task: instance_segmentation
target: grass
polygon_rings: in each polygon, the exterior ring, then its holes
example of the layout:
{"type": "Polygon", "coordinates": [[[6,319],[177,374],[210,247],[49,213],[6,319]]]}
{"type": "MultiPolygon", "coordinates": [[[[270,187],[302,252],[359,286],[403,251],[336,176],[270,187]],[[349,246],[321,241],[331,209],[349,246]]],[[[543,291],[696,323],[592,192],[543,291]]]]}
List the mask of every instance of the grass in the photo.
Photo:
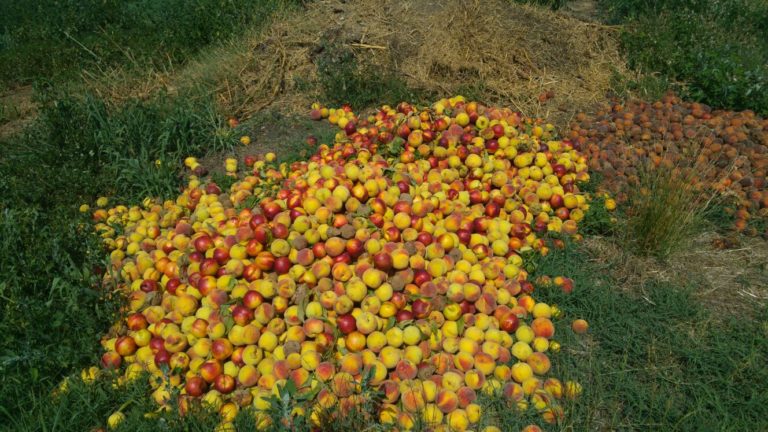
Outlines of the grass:
{"type": "Polygon", "coordinates": [[[638,170],[639,185],[627,185],[628,193],[625,222],[620,230],[621,241],[639,255],[652,256],[663,259],[672,253],[683,248],[701,226],[704,221],[708,206],[718,198],[716,194],[702,191],[696,187],[698,176],[702,174],[698,169],[684,170],[677,167],[667,167],[663,163],[656,167],[649,162],[638,170]]]}
{"type": "Polygon", "coordinates": [[[357,110],[383,104],[394,104],[407,100],[423,103],[431,98],[428,92],[410,88],[402,77],[398,76],[393,68],[381,67],[372,64],[358,62],[352,50],[340,43],[325,40],[322,45],[323,49],[315,62],[317,67],[319,88],[323,102],[335,105],[348,104],[357,110]]]}
{"type": "Polygon", "coordinates": [[[592,256],[582,248],[577,247],[551,253],[538,263],[538,272],[552,276],[564,274],[575,279],[574,295],[567,296],[553,289],[539,288],[536,295],[543,301],[558,304],[568,315],[559,322],[557,338],[565,348],[554,360],[554,375],[577,380],[584,385],[584,396],[566,410],[567,421],[556,430],[763,430],[768,426],[766,385],[768,374],[761,361],[768,353],[768,341],[765,337],[768,313],[764,306],[755,305],[758,320],[736,315],[724,315],[705,309],[697,299],[694,286],[677,286],[655,281],[648,282],[640,292],[623,290],[614,280],[615,264],[600,256],[592,256]],[[577,336],[565,326],[575,318],[584,318],[591,324],[588,338],[577,336]]]}
{"type": "MultiPolygon", "coordinates": [[[[509,408],[506,401],[498,396],[484,396],[479,399],[487,414],[482,424],[494,424],[505,430],[518,430],[529,423],[538,423],[547,431],[638,430],[764,430],[768,424],[768,394],[765,387],[768,373],[761,363],[768,353],[768,309],[755,306],[756,319],[713,312],[700,304],[694,286],[677,286],[651,280],[635,292],[619,286],[615,278],[616,264],[602,256],[596,256],[580,245],[572,244],[564,250],[555,250],[537,261],[537,275],[567,275],[575,281],[575,293],[567,296],[554,288],[536,286],[537,299],[560,306],[566,315],[556,321],[557,331],[555,339],[563,344],[563,351],[553,355],[553,375],[583,383],[584,393],[577,401],[565,403],[566,419],[559,425],[544,425],[533,412],[521,413],[509,408]],[[582,317],[591,324],[588,336],[575,335],[569,328],[570,321],[582,317]]],[[[200,406],[184,418],[173,411],[147,418],[143,415],[154,408],[144,395],[147,383],[141,382],[114,389],[112,378],[107,375],[88,385],[73,377],[68,392],[59,397],[37,399],[28,411],[14,420],[15,430],[86,430],[101,425],[113,411],[122,406],[127,419],[118,430],[151,431],[211,430],[218,421],[218,415],[200,406]]],[[[288,407],[295,407],[297,394],[285,389],[289,397],[275,397],[275,409],[269,414],[275,421],[269,431],[309,430],[309,425],[290,415],[288,407]],[[279,426],[286,417],[292,419],[290,426],[279,426]],[[284,407],[280,400],[288,401],[284,407]]],[[[333,411],[326,413],[323,430],[345,430],[377,409],[375,402],[341,419],[331,420],[333,411]]],[[[243,409],[234,422],[239,431],[254,428],[253,412],[243,409]]],[[[371,420],[365,422],[375,431],[392,430],[371,420]]],[[[375,401],[375,393],[365,400],[375,401]]],[[[426,430],[422,423],[416,430],[426,430]]]]}
{"type": "Polygon", "coordinates": [[[257,27],[280,9],[297,5],[297,1],[267,0],[175,0],[159,2],[148,0],[85,0],[44,1],[22,0],[0,3],[0,88],[42,81],[64,82],[76,76],[83,70],[100,70],[122,66],[127,66],[142,69],[152,66],[162,68],[183,63],[205,46],[225,40],[245,29],[257,27]]]}
{"type": "Polygon", "coordinates": [[[209,101],[192,97],[178,100],[160,98],[147,101],[133,101],[119,108],[109,108],[97,98],[58,97],[42,106],[40,116],[22,133],[0,143],[4,151],[0,157],[0,296],[3,300],[0,327],[2,346],[0,353],[0,402],[8,411],[0,414],[0,424],[25,406],[40,403],[59,379],[83,366],[95,363],[99,352],[98,338],[113,321],[121,299],[108,296],[108,290],[101,286],[99,269],[106,268],[104,252],[86,217],[76,210],[80,203],[93,201],[97,195],[107,194],[127,203],[137,203],[147,196],[168,197],[177,195],[180,179],[177,175],[183,157],[224,150],[236,140],[217,134],[221,121],[209,101]]]}
{"type": "Polygon", "coordinates": [[[669,0],[665,1],[629,0],[610,1],[600,0],[600,6],[609,22],[626,24],[622,37],[624,52],[631,67],[654,77],[634,85],[648,86],[651,92],[666,81],[686,98],[698,100],[716,107],[740,110],[751,109],[764,115],[768,113],[768,40],[760,36],[768,25],[768,4],[759,0],[733,0],[715,1],[669,0]]]}

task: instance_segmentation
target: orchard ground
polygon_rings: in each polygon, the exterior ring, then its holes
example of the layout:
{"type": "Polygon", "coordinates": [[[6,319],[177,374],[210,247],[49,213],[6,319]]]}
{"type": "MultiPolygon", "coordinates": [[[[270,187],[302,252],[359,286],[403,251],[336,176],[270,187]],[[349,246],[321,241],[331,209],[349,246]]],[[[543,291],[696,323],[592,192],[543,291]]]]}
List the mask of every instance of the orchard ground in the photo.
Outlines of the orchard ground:
{"type": "MultiPolygon", "coordinates": [[[[655,67],[642,49],[620,55],[619,28],[573,20],[543,8],[495,2],[487,9],[476,7],[465,11],[464,22],[498,25],[488,11],[503,7],[514,23],[533,23],[549,36],[526,31],[515,68],[517,88],[492,79],[493,70],[477,67],[471,55],[457,61],[457,82],[433,81],[451,71],[438,64],[433,70],[411,62],[403,74],[401,55],[415,50],[381,32],[367,36],[363,22],[377,23],[379,32],[388,17],[366,2],[338,4],[275,2],[255,16],[229,10],[190,43],[183,35],[205,14],[169,15],[186,26],[180,37],[171,31],[159,43],[169,51],[152,55],[159,45],[134,34],[131,46],[107,38],[129,23],[115,23],[106,9],[89,18],[108,22],[107,31],[73,32],[71,23],[50,23],[102,58],[97,59],[73,41],[77,69],[84,64],[87,73],[78,78],[66,61],[34,70],[64,72],[54,77],[3,69],[3,84],[11,90],[1,99],[0,193],[2,328],[0,427],[10,430],[92,430],[106,426],[106,419],[119,408],[126,416],[122,430],[212,430],[219,422],[218,413],[195,413],[182,418],[174,413],[144,414],[156,408],[147,396],[147,384],[141,381],[115,389],[108,373],[87,384],[78,378],[82,369],[96,363],[101,351],[97,340],[114,320],[118,301],[99,287],[98,267],[104,265],[104,253],[90,234],[76,207],[106,193],[118,202],[139,203],[147,195],[175,196],[183,157],[196,154],[212,172],[228,157],[277,151],[282,160],[300,160],[308,155],[307,135],[329,143],[335,132],[323,123],[308,121],[308,103],[316,99],[374,105],[402,100],[428,101],[460,92],[484,101],[506,101],[527,112],[554,119],[562,136],[567,133],[570,118],[578,111],[593,112],[594,103],[606,101],[606,92],[653,101],[661,97],[669,82],[689,96],[706,100],[713,108],[748,108],[765,113],[760,97],[744,98],[750,83],[761,83],[759,69],[737,69],[754,80],[736,80],[726,98],[705,86],[724,56],[717,54],[726,35],[720,34],[682,54],[657,74],[642,75],[637,66],[655,67]],[[317,21],[331,19],[346,38],[307,45],[323,33],[317,21]],[[700,48],[713,53],[696,77],[685,66],[700,48]],[[590,48],[579,56],[565,55],[569,36],[588,41],[590,48]],[[257,73],[277,53],[282,61],[272,65],[279,81],[260,81],[257,73]],[[281,45],[277,43],[288,25],[306,18],[307,25],[281,45]],[[71,376],[69,392],[51,395],[63,377],[71,376]],[[238,117],[241,123],[234,129],[227,126],[227,117],[238,117]],[[241,13],[237,26],[230,26],[232,13],[241,13]],[[239,143],[242,135],[251,138],[248,146],[239,143]],[[554,25],[563,32],[553,34],[546,25],[554,25]]],[[[766,240],[732,232],[733,216],[723,211],[698,220],[686,244],[661,260],[628,251],[626,236],[596,227],[584,242],[538,260],[536,275],[569,276],[577,283],[573,296],[538,288],[539,300],[558,304],[570,318],[582,317],[590,323],[586,338],[563,330],[562,352],[553,358],[553,373],[583,383],[584,395],[567,408],[565,421],[546,430],[765,430],[767,374],[760,361],[768,356],[768,268],[766,240]]],[[[636,17],[630,28],[640,30],[625,43],[635,47],[657,27],[637,2],[622,2],[615,14],[636,17]]],[[[492,417],[503,430],[519,428],[536,420],[499,410],[492,417]]],[[[746,2],[732,10],[749,25],[763,15],[756,2],[746,2]]],[[[686,9],[663,12],[665,35],[674,34],[677,15],[714,13],[686,9]]],[[[47,56],[42,30],[21,49],[35,49],[47,56]]],[[[79,16],[75,7],[69,14],[41,14],[71,18],[79,16]]],[[[490,30],[479,42],[492,40],[496,32],[490,30]]],[[[250,420],[242,414],[235,424],[245,425],[250,420]]],[[[656,49],[670,46],[663,36],[656,49]]],[[[729,67],[739,67],[738,59],[730,58],[729,67]]],[[[11,56],[23,51],[2,51],[11,56]]]]}

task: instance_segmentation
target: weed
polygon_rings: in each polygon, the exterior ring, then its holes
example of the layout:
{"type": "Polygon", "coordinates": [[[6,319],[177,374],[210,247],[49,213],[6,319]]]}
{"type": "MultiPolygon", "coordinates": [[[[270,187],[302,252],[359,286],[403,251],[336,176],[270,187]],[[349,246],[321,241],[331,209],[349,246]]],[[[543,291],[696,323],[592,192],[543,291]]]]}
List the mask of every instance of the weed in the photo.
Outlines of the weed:
{"type": "Polygon", "coordinates": [[[643,73],[656,74],[638,85],[654,89],[662,84],[668,83],[684,96],[715,106],[739,110],[752,109],[764,115],[768,112],[768,40],[760,36],[768,25],[768,4],[759,0],[697,1],[685,0],[672,0],[661,2],[642,0],[622,0],[618,1],[601,1],[600,4],[609,21],[627,23],[622,35],[622,43],[630,66],[643,73]]]}
{"type": "Polygon", "coordinates": [[[626,205],[625,220],[621,231],[622,241],[636,253],[640,255],[664,258],[674,251],[684,247],[696,231],[701,229],[705,211],[712,201],[716,200],[717,194],[704,192],[696,185],[700,170],[668,166],[662,162],[658,167],[649,162],[638,170],[639,184],[628,186],[628,201],[626,205]]]}

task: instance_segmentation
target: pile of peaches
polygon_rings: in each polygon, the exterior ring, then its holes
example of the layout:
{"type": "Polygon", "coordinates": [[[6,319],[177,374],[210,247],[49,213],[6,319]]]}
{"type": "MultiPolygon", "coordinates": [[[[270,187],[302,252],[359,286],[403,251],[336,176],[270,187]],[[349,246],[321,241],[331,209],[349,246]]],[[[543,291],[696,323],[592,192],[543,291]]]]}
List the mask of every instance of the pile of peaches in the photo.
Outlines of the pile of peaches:
{"type": "MultiPolygon", "coordinates": [[[[316,151],[307,161],[279,165],[274,154],[226,162],[227,173],[237,179],[228,190],[193,174],[176,200],[145,200],[142,206],[97,208],[92,217],[108,248],[113,269],[108,278],[128,296],[123,317],[103,339],[102,367],[120,369],[122,381],[151,373],[152,397],[162,407],[185,411],[198,402],[219,410],[225,427],[241,409],[251,408],[261,425],[272,420],[266,415],[271,395],[291,381],[300,393],[311,394],[315,405],[292,413],[318,421],[322,414],[342,415],[361,403],[362,381],[383,393],[376,420],[402,431],[426,422],[436,430],[477,429],[484,412],[477,398],[483,393],[505,398],[510,409],[537,411],[545,422],[558,422],[563,416],[562,399],[577,397],[582,386],[550,376],[550,353],[559,351],[554,322],[562,313],[556,306],[536,301],[524,258],[563,246],[565,237],[579,237],[576,227],[590,205],[577,184],[588,179],[587,160],[573,140],[556,138],[553,126],[504,108],[487,107],[458,96],[420,108],[405,103],[382,107],[368,117],[357,116],[347,107],[332,109],[314,105],[310,115],[340,128],[333,143],[314,146],[316,151]]],[[[571,292],[573,281],[555,276],[549,288],[571,292]]],[[[202,171],[196,158],[184,161],[192,172],[202,171]]],[[[586,332],[586,321],[576,320],[573,331],[586,332]]]]}
{"type": "Polygon", "coordinates": [[[594,115],[578,114],[572,124],[568,137],[581,148],[588,157],[591,171],[603,173],[603,186],[621,200],[625,197],[626,187],[636,185],[641,165],[649,161],[653,166],[676,170],[695,170],[688,178],[699,179],[702,189],[720,192],[733,197],[734,228],[749,235],[768,234],[757,232],[749,220],[759,218],[768,220],[768,119],[761,118],[751,111],[742,112],[714,110],[703,104],[683,101],[671,93],[654,103],[632,100],[624,103],[617,100],[605,105],[594,115]]]}

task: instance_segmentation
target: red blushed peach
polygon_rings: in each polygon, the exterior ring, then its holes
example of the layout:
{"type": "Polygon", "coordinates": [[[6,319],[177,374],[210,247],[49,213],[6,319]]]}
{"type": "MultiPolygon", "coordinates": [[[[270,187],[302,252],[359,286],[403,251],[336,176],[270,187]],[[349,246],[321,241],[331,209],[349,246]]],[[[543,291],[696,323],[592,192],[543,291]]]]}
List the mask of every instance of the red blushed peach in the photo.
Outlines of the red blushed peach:
{"type": "Polygon", "coordinates": [[[553,336],[555,331],[554,326],[551,320],[547,318],[540,317],[533,320],[531,327],[533,329],[535,336],[539,337],[550,338],[553,336]]]}
{"type": "Polygon", "coordinates": [[[588,328],[588,324],[586,320],[582,319],[578,319],[573,321],[572,325],[572,329],[575,333],[579,334],[583,334],[587,332],[588,328]]]}
{"type": "Polygon", "coordinates": [[[521,385],[517,383],[513,382],[506,382],[502,389],[502,394],[508,399],[516,402],[521,400],[526,396],[521,385]]]}
{"type": "Polygon", "coordinates": [[[399,384],[393,381],[389,380],[381,383],[380,389],[384,394],[384,401],[391,404],[396,403],[400,396],[400,391],[399,384]]]}
{"type": "Polygon", "coordinates": [[[397,364],[395,368],[395,372],[401,380],[415,379],[417,375],[418,370],[416,365],[410,361],[406,359],[401,359],[397,364]]]}
{"type": "Polygon", "coordinates": [[[257,369],[252,365],[244,365],[239,369],[237,379],[238,383],[242,386],[247,387],[251,387],[257,384],[260,375],[257,369]]]}
{"type": "Polygon", "coordinates": [[[463,285],[464,295],[464,299],[470,302],[474,302],[478,300],[482,295],[482,291],[479,285],[470,282],[463,285]]]}
{"type": "Polygon", "coordinates": [[[318,403],[319,408],[326,409],[330,409],[334,407],[338,402],[337,398],[329,388],[321,388],[316,397],[317,405],[318,403]]]}
{"type": "Polygon", "coordinates": [[[330,237],[325,243],[325,251],[329,256],[334,257],[341,255],[346,249],[346,241],[339,237],[330,237]]]}
{"type": "Polygon", "coordinates": [[[360,373],[362,369],[363,365],[363,361],[361,355],[357,353],[351,353],[343,356],[340,362],[340,370],[347,373],[351,375],[356,375],[360,373]]]}
{"type": "Polygon", "coordinates": [[[289,375],[289,379],[290,379],[296,384],[297,388],[304,387],[309,381],[310,375],[309,371],[302,368],[298,368],[291,371],[289,375]]]}
{"type": "Polygon", "coordinates": [[[454,364],[456,368],[464,372],[468,371],[473,368],[474,364],[474,357],[472,354],[462,351],[454,355],[454,364]]]}
{"type": "Polygon", "coordinates": [[[435,402],[438,408],[445,414],[449,413],[455,410],[459,405],[459,398],[456,393],[450,390],[440,390],[435,398],[435,402]]]}
{"type": "Polygon", "coordinates": [[[534,352],[525,360],[531,367],[534,373],[538,375],[543,375],[547,373],[550,369],[551,363],[549,359],[546,354],[538,352],[534,352]]]}
{"type": "Polygon", "coordinates": [[[497,363],[502,364],[509,363],[512,357],[511,353],[509,349],[505,347],[501,347],[499,351],[499,355],[497,359],[497,363]]]}
{"type": "Polygon", "coordinates": [[[419,412],[423,410],[426,404],[422,389],[414,386],[406,389],[401,392],[401,402],[404,409],[409,412],[414,413],[419,412]]]}
{"type": "Polygon", "coordinates": [[[467,386],[475,390],[478,390],[482,388],[486,381],[484,373],[476,369],[473,369],[466,372],[464,379],[467,386]]]}
{"type": "Polygon", "coordinates": [[[528,425],[521,430],[521,432],[543,432],[541,428],[539,426],[535,425],[528,425]]]}
{"type": "Polygon", "coordinates": [[[464,378],[463,374],[459,371],[449,371],[443,374],[441,383],[442,387],[449,390],[456,391],[464,385],[464,378]]]}
{"type": "Polygon", "coordinates": [[[314,337],[323,332],[324,328],[324,322],[317,318],[309,318],[304,322],[303,327],[305,335],[310,338],[314,337]]]}
{"type": "Polygon", "coordinates": [[[460,388],[455,392],[458,398],[460,408],[466,408],[470,404],[476,401],[477,397],[476,391],[469,387],[465,386],[460,388]]]}
{"type": "Polygon", "coordinates": [[[496,367],[496,363],[490,355],[483,352],[480,352],[475,355],[474,367],[486,375],[491,375],[496,367]]]}
{"type": "Polygon", "coordinates": [[[555,405],[549,406],[543,409],[540,413],[544,421],[550,424],[561,422],[565,418],[564,412],[562,407],[555,405]]]}
{"type": "Polygon", "coordinates": [[[502,348],[500,344],[494,341],[485,341],[481,346],[481,351],[489,356],[492,360],[498,359],[502,348]]]}
{"type": "Polygon", "coordinates": [[[273,389],[277,382],[277,378],[273,375],[271,374],[267,374],[269,375],[263,375],[259,378],[258,383],[257,383],[259,387],[266,389],[273,389]]]}
{"type": "Polygon", "coordinates": [[[287,361],[285,360],[278,360],[274,362],[273,369],[273,373],[277,379],[285,379],[289,376],[291,369],[287,361]]]}
{"type": "Polygon", "coordinates": [[[216,377],[222,373],[223,369],[222,364],[215,360],[209,360],[204,363],[200,366],[199,371],[200,375],[206,382],[210,383],[214,381],[216,377]]]}
{"type": "Polygon", "coordinates": [[[497,306],[497,302],[493,295],[489,293],[486,293],[481,295],[479,299],[475,302],[475,306],[478,312],[490,315],[493,313],[497,306]]]}
{"type": "Polygon", "coordinates": [[[453,366],[453,359],[451,354],[442,352],[432,355],[431,360],[433,367],[435,367],[435,373],[438,375],[443,375],[449,368],[453,366]]]}
{"type": "Polygon", "coordinates": [[[543,387],[546,391],[550,393],[554,398],[558,399],[562,398],[563,394],[563,385],[561,381],[556,378],[550,378],[544,381],[543,387]]]}
{"type": "Polygon", "coordinates": [[[315,369],[316,377],[321,381],[326,382],[332,379],[335,375],[335,368],[333,364],[329,362],[320,362],[315,369]]]}
{"type": "Polygon", "coordinates": [[[347,373],[343,372],[338,372],[334,377],[331,384],[334,394],[338,397],[347,397],[353,393],[355,386],[355,382],[353,376],[347,373]]]}
{"type": "Polygon", "coordinates": [[[531,313],[536,303],[534,298],[530,296],[526,295],[525,295],[518,297],[518,306],[519,306],[523,307],[526,311],[527,313],[531,313]]]}

